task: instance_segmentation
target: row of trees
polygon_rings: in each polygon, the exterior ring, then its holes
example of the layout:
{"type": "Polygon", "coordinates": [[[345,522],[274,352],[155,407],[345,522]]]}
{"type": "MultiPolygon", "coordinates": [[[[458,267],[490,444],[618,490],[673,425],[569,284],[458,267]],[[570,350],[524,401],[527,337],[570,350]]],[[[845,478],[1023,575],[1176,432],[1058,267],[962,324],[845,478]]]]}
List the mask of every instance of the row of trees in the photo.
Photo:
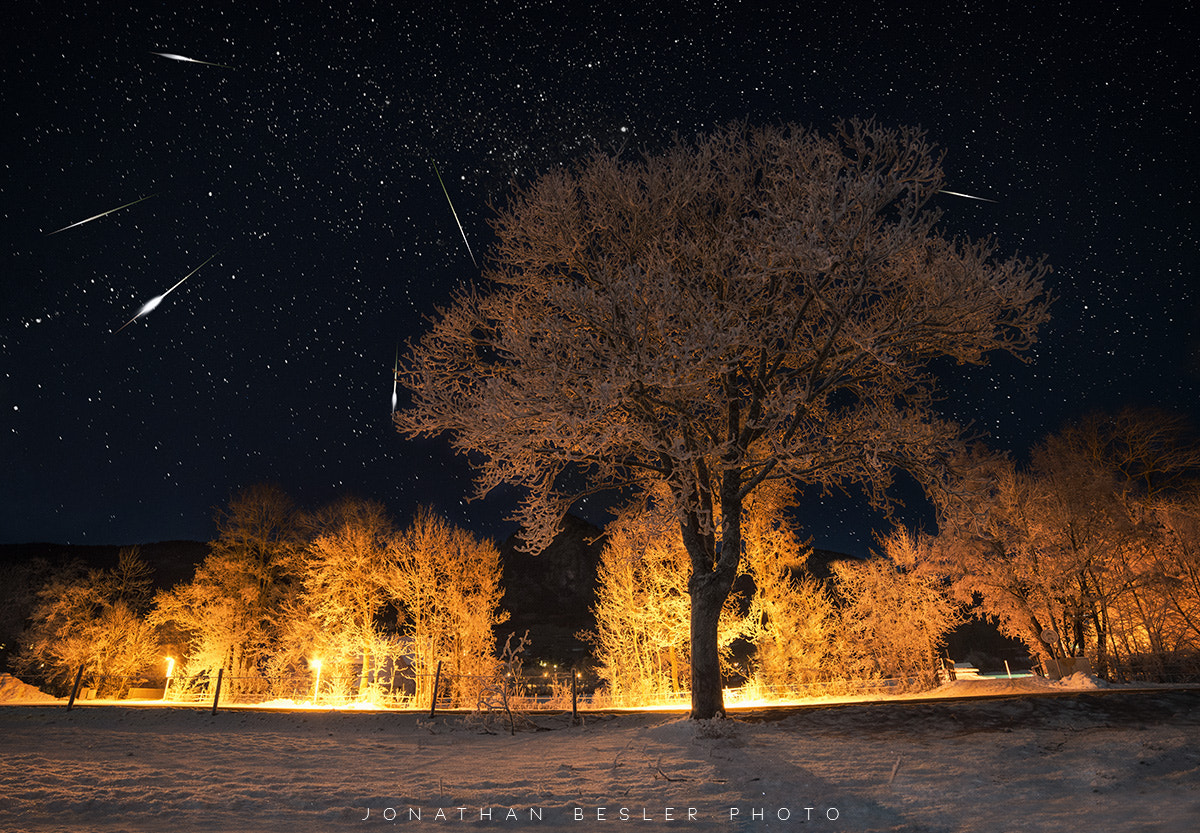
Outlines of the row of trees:
{"type": "Polygon", "coordinates": [[[940,535],[920,539],[915,548],[916,563],[947,582],[960,602],[978,601],[980,610],[1039,657],[1088,656],[1100,674],[1161,673],[1188,667],[1194,674],[1200,649],[1200,447],[1181,418],[1155,411],[1127,410],[1115,415],[1095,414],[1046,439],[1034,449],[1028,466],[1018,466],[1008,458],[977,454],[961,463],[960,493],[970,499],[945,501],[940,535]]]}
{"type": "MultiPolygon", "coordinates": [[[[939,534],[911,534],[900,528],[880,542],[875,558],[835,560],[824,578],[807,566],[807,546],[788,518],[795,499],[779,483],[759,490],[743,509],[740,579],[721,610],[718,647],[725,679],[738,676],[764,692],[852,678],[903,678],[931,682],[947,633],[972,612],[991,619],[1042,659],[1087,655],[1101,674],[1194,672],[1200,652],[1200,448],[1182,421],[1153,411],[1091,416],[1038,444],[1025,467],[977,447],[955,466],[960,476],[942,496],[939,534]]],[[[301,513],[278,488],[256,487],[237,495],[220,518],[220,533],[191,581],[154,595],[149,570],[134,551],[124,551],[113,570],[86,570],[77,565],[51,576],[42,589],[19,661],[26,671],[64,683],[79,666],[89,675],[135,675],[157,665],[167,650],[184,659],[181,674],[286,680],[322,657],[328,679],[359,694],[394,684],[397,673],[423,702],[430,696],[431,671],[441,661],[461,703],[472,701],[479,679],[495,670],[496,629],[502,623],[499,551],[425,510],[401,531],[377,503],[348,499],[315,513],[301,513]]],[[[595,607],[594,660],[607,691],[618,702],[641,703],[688,691],[693,654],[688,591],[689,561],[665,486],[630,504],[605,530],[595,607]]]]}
{"type": "MultiPolygon", "coordinates": [[[[818,579],[805,567],[809,551],[788,519],[789,497],[781,488],[763,490],[745,508],[741,578],[721,609],[718,644],[724,677],[742,676],[752,690],[768,692],[791,691],[816,683],[865,678],[893,678],[927,686],[934,680],[945,635],[962,619],[964,609],[949,597],[949,588],[926,571],[919,570],[912,556],[915,540],[901,531],[882,542],[886,557],[834,561],[829,580],[818,579]],[[748,668],[733,669],[730,662],[737,644],[749,647],[748,668]]],[[[688,557],[665,496],[653,496],[624,511],[608,528],[599,570],[594,645],[599,674],[617,702],[648,702],[689,690],[691,650],[687,588],[688,557]]]]}
{"type": "Polygon", "coordinates": [[[278,488],[257,485],[238,494],[219,518],[219,534],[191,581],[153,595],[149,570],[134,550],[122,552],[118,567],[109,571],[74,568],[42,588],[16,667],[61,685],[80,666],[88,676],[146,674],[169,652],[182,659],[181,676],[211,678],[221,669],[232,686],[307,675],[311,661],[320,658],[327,683],[366,698],[373,689],[400,685],[426,699],[431,691],[433,671],[440,661],[454,674],[457,698],[470,700],[473,682],[495,670],[494,629],[507,616],[500,609],[500,562],[497,547],[449,524],[429,510],[422,510],[406,530],[397,528],[379,503],[348,498],[315,513],[304,513],[278,488]]]}
{"type": "MultiPolygon", "coordinates": [[[[790,498],[778,488],[760,490],[746,505],[743,520],[742,592],[732,592],[721,611],[718,646],[727,677],[731,648],[740,640],[751,645],[750,683],[766,690],[838,679],[881,677],[931,679],[948,632],[970,615],[987,618],[1041,660],[1086,656],[1101,676],[1161,679],[1200,672],[1200,446],[1183,420],[1160,412],[1130,409],[1117,414],[1093,414],[1036,445],[1026,467],[978,446],[955,463],[958,476],[941,495],[938,534],[911,533],[899,527],[882,541],[872,559],[834,561],[829,579],[819,580],[806,570],[804,547],[786,520],[790,498]]],[[[642,701],[685,690],[691,646],[688,637],[687,558],[666,498],[656,495],[625,512],[610,526],[601,562],[595,645],[601,675],[616,695],[642,701]]]]}
{"type": "MultiPolygon", "coordinates": [[[[21,671],[64,688],[78,668],[108,696],[140,676],[160,677],[165,654],[181,658],[176,678],[210,681],[220,669],[235,695],[248,687],[279,692],[291,678],[312,679],[311,660],[320,658],[327,687],[362,697],[400,681],[420,702],[427,702],[438,662],[458,702],[471,703],[495,666],[496,627],[502,623],[499,555],[495,547],[423,510],[407,529],[397,530],[378,503],[348,499],[311,514],[302,512],[279,489],[259,485],[237,495],[219,518],[219,535],[190,581],[154,595],[151,571],[135,549],[123,550],[115,569],[88,571],[75,564],[43,586],[17,664],[21,671]]],[[[802,574],[807,550],[787,519],[788,495],[776,488],[762,492],[748,508],[745,527],[744,589],[730,596],[721,615],[721,656],[728,674],[733,644],[752,646],[750,683],[771,690],[852,677],[905,677],[931,681],[941,640],[959,613],[945,591],[906,567],[896,549],[913,546],[903,535],[886,542],[892,558],[836,563],[831,585],[802,574]]],[[[643,703],[688,690],[692,658],[687,591],[687,555],[663,494],[624,510],[606,529],[596,603],[595,659],[608,695],[622,703],[643,703]]]]}

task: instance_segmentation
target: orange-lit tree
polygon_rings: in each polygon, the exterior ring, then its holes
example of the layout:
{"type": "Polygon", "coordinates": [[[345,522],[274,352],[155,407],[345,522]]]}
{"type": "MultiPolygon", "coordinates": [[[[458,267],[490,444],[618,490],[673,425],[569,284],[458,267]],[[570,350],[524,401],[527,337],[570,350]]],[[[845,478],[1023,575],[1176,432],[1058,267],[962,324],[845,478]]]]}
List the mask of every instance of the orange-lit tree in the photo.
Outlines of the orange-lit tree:
{"type": "Polygon", "coordinates": [[[1020,258],[998,259],[990,243],[951,238],[936,228],[940,214],[929,205],[944,184],[939,155],[919,130],[852,121],[825,135],[797,127],[753,129],[737,124],[639,161],[596,155],[572,170],[556,170],[515,194],[493,223],[498,237],[486,283],[459,295],[407,357],[403,380],[413,393],[413,406],[397,415],[398,428],[411,435],[449,434],[456,449],[479,460],[481,493],[505,482],[528,487],[521,516],[532,551],[551,542],[559,519],[581,494],[667,483],[688,556],[692,717],[710,718],[723,712],[718,623],[742,558],[742,504],[768,480],[829,484],[863,483],[879,498],[899,466],[926,482],[936,481],[959,431],[935,415],[931,362],[983,363],[990,351],[1023,352],[1048,314],[1041,286],[1046,267],[1020,258]]]}
{"type": "Polygon", "coordinates": [[[805,570],[809,552],[787,520],[787,508],[793,496],[775,483],[759,490],[748,504],[743,525],[744,569],[753,581],[754,589],[746,619],[745,636],[754,646],[750,685],[765,694],[784,693],[797,687],[828,680],[842,671],[838,658],[837,611],[825,585],[805,570]]]}
{"type": "Polygon", "coordinates": [[[947,503],[934,556],[965,600],[978,593],[983,611],[996,619],[1008,634],[1023,640],[1035,654],[1048,659],[1061,653],[1089,657],[1099,673],[1105,673],[1113,660],[1124,662],[1135,656],[1158,656],[1178,649],[1187,630],[1181,611],[1189,610],[1189,558],[1194,542],[1188,506],[1193,503],[1200,466],[1200,451],[1179,420],[1161,413],[1127,410],[1115,415],[1094,414],[1047,438],[1034,449],[1029,467],[1021,471],[1006,459],[983,460],[976,479],[981,485],[969,507],[947,503]]]}
{"type": "MultiPolygon", "coordinates": [[[[640,705],[658,702],[686,691],[690,658],[689,634],[690,606],[687,594],[688,555],[669,507],[661,500],[649,499],[626,508],[605,530],[605,544],[598,569],[597,598],[593,609],[597,628],[592,635],[599,675],[605,682],[610,696],[616,705],[640,705]]],[[[719,643],[724,654],[739,631],[738,615],[730,599],[723,614],[719,643]]]]}
{"type": "Polygon", "coordinates": [[[70,565],[51,578],[40,591],[21,650],[13,661],[18,670],[65,690],[73,674],[82,669],[88,684],[99,688],[102,696],[118,695],[129,686],[129,675],[142,674],[155,667],[159,659],[156,629],[147,619],[152,592],[152,571],[134,547],[120,551],[117,567],[108,570],[86,569],[80,564],[70,565]]]}
{"type": "Polygon", "coordinates": [[[314,522],[314,535],[303,554],[301,610],[308,613],[310,644],[306,650],[322,660],[328,684],[343,695],[367,696],[380,673],[390,669],[393,652],[380,627],[389,602],[386,579],[395,563],[396,530],[383,505],[377,502],[346,497],[318,513],[314,522]]]}
{"type": "Polygon", "coordinates": [[[920,551],[930,546],[928,540],[898,528],[882,542],[883,555],[862,562],[842,561],[833,565],[837,596],[842,600],[839,631],[844,650],[840,658],[847,676],[914,680],[917,685],[927,686],[935,681],[939,653],[946,635],[963,620],[962,610],[939,575],[926,568],[930,560],[920,551]]]}
{"type": "Polygon", "coordinates": [[[290,498],[276,486],[256,485],[238,492],[217,518],[218,537],[210,543],[210,551],[190,582],[157,594],[153,620],[179,629],[189,646],[183,674],[215,676],[220,668],[231,678],[228,690],[237,691],[241,678],[261,674],[281,649],[281,635],[287,620],[283,610],[297,589],[297,557],[306,542],[305,521],[290,498]]]}
{"type": "MultiPolygon", "coordinates": [[[[1155,511],[1163,532],[1161,544],[1153,550],[1148,585],[1153,589],[1157,604],[1138,604],[1137,610],[1145,624],[1144,635],[1146,652],[1190,654],[1193,668],[1200,664],[1200,490],[1193,489],[1170,500],[1161,499],[1155,502],[1155,511]]],[[[1140,647],[1136,642],[1132,654],[1140,647]]]]}
{"type": "Polygon", "coordinates": [[[494,544],[451,525],[428,508],[422,508],[411,525],[394,541],[388,570],[381,576],[387,593],[404,614],[406,646],[414,667],[417,699],[425,703],[431,694],[437,662],[441,661],[457,705],[472,706],[486,678],[496,670],[495,627],[507,619],[507,614],[499,608],[502,595],[500,554],[494,544]]]}

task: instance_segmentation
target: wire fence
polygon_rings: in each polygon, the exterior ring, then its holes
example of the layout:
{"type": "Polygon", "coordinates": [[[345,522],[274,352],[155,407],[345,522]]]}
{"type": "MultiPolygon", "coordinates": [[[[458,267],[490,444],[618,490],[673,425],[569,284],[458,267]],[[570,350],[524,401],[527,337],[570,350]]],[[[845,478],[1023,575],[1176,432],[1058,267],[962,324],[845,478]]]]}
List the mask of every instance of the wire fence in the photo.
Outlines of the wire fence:
{"type": "MultiPolygon", "coordinates": [[[[397,675],[387,679],[369,678],[359,675],[323,675],[318,672],[281,676],[225,674],[223,670],[190,676],[152,677],[77,672],[69,688],[68,709],[78,704],[122,702],[146,704],[151,703],[210,707],[214,712],[220,707],[251,707],[449,711],[551,711],[578,710],[581,698],[590,703],[588,693],[580,691],[578,674],[560,672],[531,674],[468,675],[444,673],[440,667],[430,674],[397,675]]],[[[61,690],[62,684],[45,686],[61,690]]]]}
{"type": "MultiPolygon", "coordinates": [[[[526,674],[467,675],[450,673],[440,668],[429,674],[414,673],[383,679],[372,679],[357,675],[322,675],[316,671],[286,675],[236,675],[223,673],[156,677],[77,673],[69,691],[68,706],[117,702],[202,707],[216,711],[220,708],[370,709],[430,712],[523,713],[654,708],[679,711],[690,707],[691,694],[688,689],[647,692],[613,692],[592,675],[580,672],[544,671],[526,674]]],[[[726,706],[732,708],[838,696],[874,696],[903,693],[930,686],[925,678],[902,678],[839,680],[803,683],[758,680],[725,691],[726,706]]]]}
{"type": "MultiPolygon", "coordinates": [[[[227,674],[223,672],[153,677],[76,672],[68,685],[63,678],[25,681],[68,698],[68,706],[118,702],[202,707],[211,709],[252,707],[429,711],[459,711],[486,714],[512,713],[652,708],[682,710],[690,707],[690,690],[623,691],[606,684],[590,671],[566,671],[547,668],[514,672],[510,666],[490,675],[468,675],[449,672],[440,665],[430,673],[418,673],[411,668],[386,675],[322,674],[319,667],[283,674],[227,674]]],[[[762,676],[725,691],[725,705],[731,709],[834,697],[881,696],[924,690],[963,676],[961,668],[946,662],[933,675],[869,679],[832,679],[804,682],[762,676]]],[[[1200,657],[1180,655],[1166,662],[1162,657],[1139,658],[1134,662],[1108,665],[1105,676],[1116,683],[1200,683],[1200,657]]],[[[970,674],[969,678],[986,679],[987,675],[970,674]]]]}

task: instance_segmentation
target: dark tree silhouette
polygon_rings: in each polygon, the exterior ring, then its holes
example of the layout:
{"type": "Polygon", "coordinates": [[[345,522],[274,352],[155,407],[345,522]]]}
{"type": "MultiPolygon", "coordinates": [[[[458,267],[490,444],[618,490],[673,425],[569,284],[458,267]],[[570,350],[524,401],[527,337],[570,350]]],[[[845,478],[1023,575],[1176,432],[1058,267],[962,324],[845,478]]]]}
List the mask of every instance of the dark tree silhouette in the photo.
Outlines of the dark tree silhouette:
{"type": "Polygon", "coordinates": [[[827,136],[796,127],[755,129],[736,124],[637,163],[596,155],[572,171],[554,171],[515,195],[494,223],[498,239],[485,285],[462,293],[411,351],[403,376],[415,403],[396,417],[399,429],[411,435],[449,434],[455,447],[480,461],[479,492],[510,482],[529,488],[521,515],[534,551],[550,541],[558,519],[580,495],[601,489],[668,484],[690,561],[692,717],[705,719],[723,712],[716,625],[742,555],[741,506],[760,485],[772,479],[832,485],[858,481],[880,496],[899,466],[932,483],[959,435],[932,410],[934,359],[981,364],[993,349],[1021,353],[1048,315],[1041,282],[1048,268],[1021,258],[995,259],[991,243],[948,238],[934,228],[940,215],[928,203],[944,184],[939,157],[919,129],[888,129],[853,120],[827,136]]]}

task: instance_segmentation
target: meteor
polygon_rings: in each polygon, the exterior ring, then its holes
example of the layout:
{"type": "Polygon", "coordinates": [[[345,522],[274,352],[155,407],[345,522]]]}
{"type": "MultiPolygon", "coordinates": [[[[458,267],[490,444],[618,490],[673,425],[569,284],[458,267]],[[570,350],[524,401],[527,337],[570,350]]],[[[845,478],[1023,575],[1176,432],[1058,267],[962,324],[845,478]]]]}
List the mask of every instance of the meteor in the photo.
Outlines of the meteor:
{"type": "Polygon", "coordinates": [[[172,60],[183,62],[187,62],[233,69],[233,67],[227,65],[199,60],[176,54],[171,53],[151,52],[152,54],[172,60]]]}
{"type": "Polygon", "coordinates": [[[129,203],[93,216],[48,233],[46,237],[81,225],[103,217],[123,209],[130,207],[157,195],[152,194],[129,203]]]}
{"type": "Polygon", "coordinates": [[[939,193],[970,199],[992,203],[996,203],[996,200],[989,199],[962,193],[946,190],[940,190],[939,193]]]}
{"type": "Polygon", "coordinates": [[[186,275],[168,290],[160,295],[153,298],[144,305],[135,316],[125,323],[122,327],[115,331],[117,334],[135,321],[146,315],[158,307],[165,297],[177,288],[185,281],[197,272],[218,255],[215,253],[186,275]]]}
{"type": "Polygon", "coordinates": [[[469,245],[465,232],[459,219],[435,162],[430,160],[447,200],[464,241],[469,254],[476,268],[478,269],[478,264],[469,245]]]}
{"type": "Polygon", "coordinates": [[[397,406],[397,394],[398,372],[398,347],[397,345],[396,356],[393,369],[393,387],[391,399],[392,412],[395,413],[397,406]]]}

